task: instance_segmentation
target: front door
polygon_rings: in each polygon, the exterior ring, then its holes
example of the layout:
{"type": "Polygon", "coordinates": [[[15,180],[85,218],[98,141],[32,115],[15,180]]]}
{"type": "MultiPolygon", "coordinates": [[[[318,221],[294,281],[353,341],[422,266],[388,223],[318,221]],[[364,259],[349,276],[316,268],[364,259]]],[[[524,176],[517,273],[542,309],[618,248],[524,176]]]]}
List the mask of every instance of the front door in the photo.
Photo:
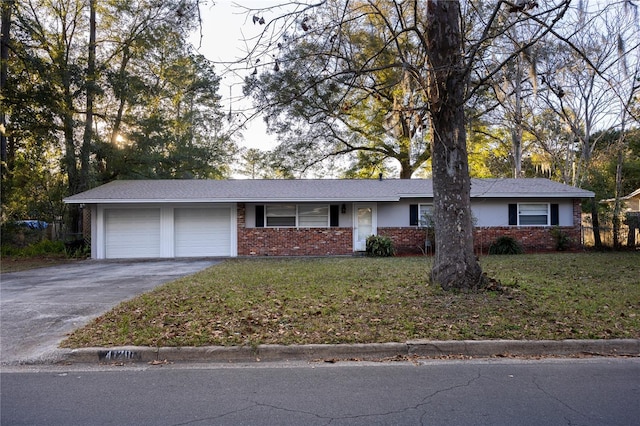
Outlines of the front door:
{"type": "Polygon", "coordinates": [[[375,235],[377,231],[376,216],[376,204],[354,204],[354,251],[366,251],[366,239],[371,235],[375,235]]]}

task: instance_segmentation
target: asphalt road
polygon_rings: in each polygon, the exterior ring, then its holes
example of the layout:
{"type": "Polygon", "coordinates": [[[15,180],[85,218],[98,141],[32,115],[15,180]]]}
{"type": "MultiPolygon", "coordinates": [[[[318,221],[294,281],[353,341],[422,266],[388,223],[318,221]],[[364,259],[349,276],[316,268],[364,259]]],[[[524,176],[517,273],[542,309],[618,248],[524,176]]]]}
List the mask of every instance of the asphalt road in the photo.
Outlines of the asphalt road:
{"type": "Polygon", "coordinates": [[[56,348],[67,333],[81,326],[125,300],[147,291],[159,285],[196,272],[216,263],[216,260],[170,260],[154,261],[87,261],[0,275],[0,365],[55,361],[57,354],[56,348]]]}
{"type": "Polygon", "coordinates": [[[592,358],[531,360],[500,359],[455,361],[421,361],[414,363],[325,363],[286,365],[275,364],[227,367],[219,366],[172,365],[127,367],[108,366],[99,368],[55,367],[29,371],[15,367],[1,375],[0,423],[8,425],[44,424],[60,425],[340,425],[636,425],[640,416],[640,358],[592,358]]]}

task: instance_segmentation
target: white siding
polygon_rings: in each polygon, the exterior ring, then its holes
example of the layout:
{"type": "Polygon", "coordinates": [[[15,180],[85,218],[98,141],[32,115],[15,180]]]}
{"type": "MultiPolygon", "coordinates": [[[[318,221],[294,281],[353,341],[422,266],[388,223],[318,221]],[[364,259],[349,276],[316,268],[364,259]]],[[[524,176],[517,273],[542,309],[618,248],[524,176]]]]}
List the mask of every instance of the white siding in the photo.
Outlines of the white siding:
{"type": "Polygon", "coordinates": [[[472,199],[471,204],[473,214],[476,220],[475,226],[483,227],[509,226],[508,209],[508,204],[529,203],[540,203],[559,204],[559,226],[573,226],[573,204],[571,200],[557,199],[528,199],[508,200],[472,199]]]}
{"type": "Polygon", "coordinates": [[[410,205],[415,204],[431,204],[433,199],[427,198],[417,198],[415,199],[404,199],[399,202],[395,202],[391,203],[387,202],[383,203],[378,203],[378,226],[382,228],[385,227],[410,227],[410,205]]]}

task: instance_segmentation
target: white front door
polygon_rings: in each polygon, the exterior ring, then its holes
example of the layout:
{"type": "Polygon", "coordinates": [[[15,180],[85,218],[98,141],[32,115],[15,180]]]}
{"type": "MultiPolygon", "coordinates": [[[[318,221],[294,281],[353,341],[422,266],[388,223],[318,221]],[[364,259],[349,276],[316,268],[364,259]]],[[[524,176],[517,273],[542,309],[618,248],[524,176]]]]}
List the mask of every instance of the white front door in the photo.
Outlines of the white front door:
{"type": "Polygon", "coordinates": [[[366,239],[371,235],[375,235],[377,232],[376,205],[374,204],[354,204],[354,230],[353,234],[354,242],[354,251],[366,251],[366,239]]]}

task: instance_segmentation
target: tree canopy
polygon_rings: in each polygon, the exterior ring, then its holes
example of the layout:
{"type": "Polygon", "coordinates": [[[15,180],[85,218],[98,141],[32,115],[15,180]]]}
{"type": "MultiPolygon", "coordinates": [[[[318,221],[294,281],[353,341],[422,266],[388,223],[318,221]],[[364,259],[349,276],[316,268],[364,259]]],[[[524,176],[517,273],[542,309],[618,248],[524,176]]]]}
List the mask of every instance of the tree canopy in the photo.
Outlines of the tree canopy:
{"type": "MultiPolygon", "coordinates": [[[[219,178],[228,176],[235,146],[226,134],[218,94],[219,79],[211,62],[195,52],[187,38],[199,25],[199,2],[195,0],[173,0],[160,2],[152,0],[25,0],[3,2],[3,69],[6,73],[2,88],[3,135],[3,219],[29,217],[24,200],[38,198],[37,206],[49,203],[49,197],[41,197],[37,194],[56,194],[55,208],[38,208],[38,219],[51,220],[63,214],[61,198],[114,179],[163,178],[219,178]],[[29,170],[23,169],[29,164],[39,165],[29,170]]],[[[70,211],[69,223],[72,230],[78,227],[77,212],[70,211]]]]}

